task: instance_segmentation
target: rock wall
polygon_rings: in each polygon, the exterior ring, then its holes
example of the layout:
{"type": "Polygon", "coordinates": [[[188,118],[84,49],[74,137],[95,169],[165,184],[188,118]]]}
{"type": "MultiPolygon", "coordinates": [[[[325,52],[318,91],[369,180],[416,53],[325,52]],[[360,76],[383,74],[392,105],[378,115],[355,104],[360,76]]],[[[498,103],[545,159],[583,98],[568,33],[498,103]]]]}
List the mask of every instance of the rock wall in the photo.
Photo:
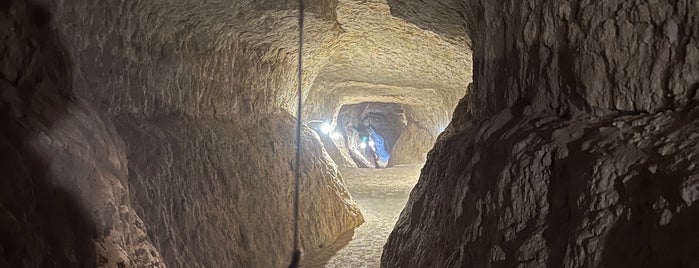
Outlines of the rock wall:
{"type": "Polygon", "coordinates": [[[163,267],[163,262],[158,252],[147,237],[143,222],[130,206],[127,176],[127,159],[124,143],[108,120],[88,103],[75,96],[73,81],[74,63],[60,35],[50,27],[51,13],[45,7],[22,1],[11,1],[0,4],[0,52],[2,56],[0,76],[0,171],[2,176],[0,192],[0,267],[99,267],[136,266],[163,267]]]}
{"type": "Polygon", "coordinates": [[[414,163],[423,163],[426,159],[426,155],[435,141],[435,136],[427,130],[421,127],[415,121],[408,121],[408,124],[403,132],[403,133],[396,143],[396,145],[393,149],[392,153],[392,157],[389,163],[389,166],[414,163]]]}
{"type": "MultiPolygon", "coordinates": [[[[2,234],[0,266],[15,267],[141,267],[145,266],[206,267],[238,265],[244,267],[284,267],[289,261],[292,248],[292,174],[294,122],[291,114],[295,85],[296,12],[294,3],[283,1],[238,1],[224,4],[218,1],[40,1],[13,0],[0,3],[2,90],[0,139],[3,181],[0,203],[2,234]]],[[[301,198],[301,243],[308,254],[332,242],[337,236],[358,226],[363,218],[345,188],[340,174],[314,134],[305,128],[303,137],[305,162],[301,198]]],[[[334,18],[333,1],[308,1],[308,47],[309,58],[304,82],[307,87],[326,54],[334,18]]]]}
{"type": "MultiPolygon", "coordinates": [[[[233,121],[211,120],[166,117],[140,122],[125,118],[116,119],[117,130],[128,140],[129,176],[135,208],[149,225],[149,229],[154,235],[154,243],[171,266],[225,267],[232,263],[244,267],[284,267],[290,259],[286,251],[291,248],[293,184],[294,138],[294,119],[287,115],[233,121]]],[[[362,216],[346,190],[339,172],[313,132],[308,129],[304,130],[303,150],[307,156],[303,162],[300,201],[301,246],[309,254],[334,242],[337,236],[352,229],[362,223],[362,216]]]]}
{"type": "Polygon", "coordinates": [[[382,260],[382,267],[696,267],[699,232],[694,228],[699,222],[699,112],[697,91],[699,80],[699,4],[691,1],[504,1],[464,0],[447,6],[396,2],[403,10],[394,13],[420,26],[448,36],[454,36],[454,28],[441,28],[439,22],[417,13],[452,14],[451,8],[459,10],[472,41],[474,64],[474,82],[454,113],[453,119],[445,133],[441,134],[385,248],[382,260]]]}
{"type": "Polygon", "coordinates": [[[397,141],[392,153],[395,157],[391,158],[390,165],[396,165],[422,163],[426,162],[426,155],[432,148],[441,130],[448,124],[449,116],[446,111],[434,106],[408,106],[406,109],[406,119],[407,125],[398,141],[397,141]]]}

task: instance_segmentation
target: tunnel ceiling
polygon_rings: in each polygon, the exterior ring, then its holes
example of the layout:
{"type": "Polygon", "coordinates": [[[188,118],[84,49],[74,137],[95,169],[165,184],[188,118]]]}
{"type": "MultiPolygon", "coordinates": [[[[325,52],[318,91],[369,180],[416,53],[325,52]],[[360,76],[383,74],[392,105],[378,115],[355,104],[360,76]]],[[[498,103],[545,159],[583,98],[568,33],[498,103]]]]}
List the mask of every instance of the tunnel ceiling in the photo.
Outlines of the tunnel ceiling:
{"type": "MultiPolygon", "coordinates": [[[[168,79],[154,81],[137,81],[148,84],[148,89],[131,89],[128,85],[131,81],[101,81],[115,87],[126,87],[127,91],[108,90],[103,98],[116,102],[113,111],[153,115],[159,113],[185,113],[195,116],[217,114],[224,117],[243,112],[265,113],[279,108],[294,114],[295,80],[297,41],[297,1],[268,0],[264,1],[241,0],[237,1],[181,1],[121,1],[106,3],[76,2],[69,8],[63,2],[43,1],[57,11],[54,20],[62,20],[64,32],[80,32],[76,25],[91,25],[92,40],[88,42],[73,35],[77,55],[87,52],[88,61],[96,59],[89,49],[93,44],[109,52],[124,51],[121,55],[113,55],[116,66],[99,66],[98,71],[109,72],[123,65],[130,66],[128,76],[144,80],[152,80],[153,73],[144,73],[140,71],[154,65],[164,72],[160,77],[182,77],[183,81],[168,79]],[[94,16],[80,16],[77,12],[85,12],[94,16]],[[216,83],[222,84],[208,91],[216,83]],[[238,66],[250,66],[241,70],[238,66]]],[[[415,12],[415,8],[400,1],[307,0],[304,48],[304,91],[311,114],[325,114],[339,108],[343,102],[384,96],[399,104],[404,102],[399,95],[414,94],[413,103],[440,107],[450,114],[471,79],[471,57],[461,14],[451,9],[442,10],[430,17],[440,17],[438,21],[408,21],[395,15],[415,12]]]]}
{"type": "MultiPolygon", "coordinates": [[[[336,22],[332,27],[339,35],[325,46],[330,49],[325,62],[315,65],[319,69],[310,71],[315,76],[309,86],[306,101],[306,119],[311,120],[318,119],[333,120],[342,105],[364,102],[391,102],[409,105],[413,107],[410,111],[421,113],[420,117],[434,117],[424,122],[447,122],[458,100],[465,94],[465,90],[471,79],[471,55],[462,20],[434,22],[430,25],[441,25],[443,31],[433,31],[396,16],[401,13],[412,12],[411,7],[399,2],[391,1],[367,1],[341,0],[336,3],[336,22]]],[[[450,14],[456,18],[460,18],[458,14],[450,14]]],[[[424,127],[439,128],[431,125],[424,127]]]]}
{"type": "Polygon", "coordinates": [[[352,81],[391,86],[433,89],[463,89],[470,77],[466,72],[470,59],[465,43],[453,43],[432,32],[423,30],[412,24],[392,16],[389,3],[381,1],[368,2],[354,1],[340,1],[337,11],[337,20],[344,32],[341,38],[341,45],[328,64],[324,66],[317,80],[324,81],[352,81]]]}
{"type": "MultiPolygon", "coordinates": [[[[371,1],[339,0],[333,6],[335,10],[335,22],[328,28],[330,33],[319,44],[307,44],[312,51],[304,54],[304,60],[311,58],[312,63],[303,66],[308,75],[304,76],[305,94],[304,119],[336,122],[340,109],[343,105],[367,102],[387,102],[405,105],[408,127],[396,146],[395,165],[421,162],[442,128],[447,124],[458,101],[466,92],[467,85],[471,80],[471,54],[462,16],[453,9],[436,9],[435,17],[445,15],[455,20],[423,21],[412,22],[396,15],[415,12],[414,7],[395,1],[371,1]],[[437,31],[429,27],[438,27],[437,31]]],[[[332,157],[337,162],[345,162],[336,157],[332,157]]],[[[326,143],[326,148],[336,147],[326,143]]],[[[341,155],[337,152],[330,155],[341,155]]]]}

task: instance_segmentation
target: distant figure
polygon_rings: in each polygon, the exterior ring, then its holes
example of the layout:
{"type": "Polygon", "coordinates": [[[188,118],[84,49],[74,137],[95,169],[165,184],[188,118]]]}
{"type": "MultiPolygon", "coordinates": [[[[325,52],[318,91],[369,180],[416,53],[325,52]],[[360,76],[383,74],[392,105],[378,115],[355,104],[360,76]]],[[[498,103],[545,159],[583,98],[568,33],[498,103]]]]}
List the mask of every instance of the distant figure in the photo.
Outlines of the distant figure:
{"type": "Polygon", "coordinates": [[[380,135],[376,133],[372,127],[369,127],[370,136],[373,141],[373,146],[371,146],[375,154],[376,162],[377,167],[381,168],[385,168],[387,166],[390,159],[390,153],[386,150],[385,143],[385,139],[380,135]]]}

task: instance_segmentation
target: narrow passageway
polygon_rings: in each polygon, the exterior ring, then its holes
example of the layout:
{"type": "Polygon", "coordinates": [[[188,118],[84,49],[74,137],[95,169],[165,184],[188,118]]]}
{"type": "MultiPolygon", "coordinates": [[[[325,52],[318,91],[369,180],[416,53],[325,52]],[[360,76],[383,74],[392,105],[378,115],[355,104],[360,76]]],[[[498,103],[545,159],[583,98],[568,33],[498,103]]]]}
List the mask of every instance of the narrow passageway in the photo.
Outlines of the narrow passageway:
{"type": "Polygon", "coordinates": [[[304,249],[303,267],[439,268],[446,267],[615,267],[699,267],[699,46],[699,1],[453,0],[0,0],[0,267],[150,267],[154,268],[207,267],[273,268],[298,266],[297,249],[304,249]]]}
{"type": "Polygon", "coordinates": [[[411,190],[417,182],[423,164],[411,164],[384,169],[341,168],[347,187],[362,211],[365,219],[364,223],[352,233],[347,234],[334,245],[327,248],[322,252],[306,256],[304,263],[306,268],[335,267],[380,267],[380,260],[383,247],[401,212],[407,201],[411,190]]]}

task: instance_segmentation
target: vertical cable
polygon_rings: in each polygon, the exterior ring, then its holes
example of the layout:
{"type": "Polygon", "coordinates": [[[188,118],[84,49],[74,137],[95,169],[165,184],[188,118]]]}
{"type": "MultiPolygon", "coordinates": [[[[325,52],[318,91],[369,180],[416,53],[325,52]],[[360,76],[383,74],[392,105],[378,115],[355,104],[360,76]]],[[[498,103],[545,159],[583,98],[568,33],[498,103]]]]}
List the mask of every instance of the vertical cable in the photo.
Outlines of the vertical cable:
{"type": "Polygon", "coordinates": [[[298,0],[299,10],[299,19],[298,23],[299,27],[298,46],[298,60],[297,81],[298,85],[297,92],[298,96],[296,126],[296,160],[295,165],[294,188],[293,213],[294,223],[294,237],[293,241],[294,250],[291,264],[290,264],[289,268],[297,268],[300,260],[300,246],[298,226],[299,222],[299,202],[300,168],[302,149],[301,138],[302,116],[302,102],[303,68],[302,54],[303,56],[303,41],[304,11],[304,0],[298,0]]]}

